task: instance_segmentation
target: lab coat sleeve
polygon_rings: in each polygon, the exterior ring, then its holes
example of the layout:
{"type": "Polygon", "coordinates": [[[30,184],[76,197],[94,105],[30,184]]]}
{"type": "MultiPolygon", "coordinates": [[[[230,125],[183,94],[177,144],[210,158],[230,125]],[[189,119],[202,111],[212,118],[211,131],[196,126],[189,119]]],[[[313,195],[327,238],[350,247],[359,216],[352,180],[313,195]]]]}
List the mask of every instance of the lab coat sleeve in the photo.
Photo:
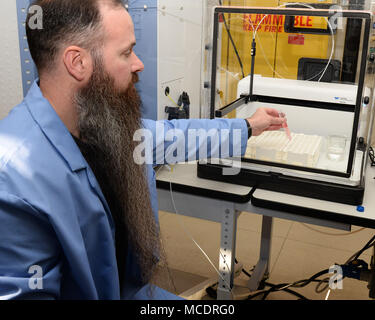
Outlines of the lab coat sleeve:
{"type": "Polygon", "coordinates": [[[210,158],[225,158],[244,155],[247,146],[248,136],[248,131],[245,119],[193,119],[187,120],[183,119],[167,121],[156,121],[143,119],[143,124],[146,132],[143,135],[143,139],[140,135],[134,139],[140,142],[135,152],[142,153],[144,159],[149,165],[152,160],[152,165],[167,164],[172,164],[180,162],[200,160],[210,158]],[[144,150],[150,150],[153,151],[148,153],[144,150]]]}
{"type": "Polygon", "coordinates": [[[2,190],[0,193],[0,300],[17,299],[56,299],[59,297],[61,273],[60,270],[60,264],[57,253],[61,251],[56,241],[56,237],[53,230],[48,222],[48,219],[23,200],[2,190]]]}

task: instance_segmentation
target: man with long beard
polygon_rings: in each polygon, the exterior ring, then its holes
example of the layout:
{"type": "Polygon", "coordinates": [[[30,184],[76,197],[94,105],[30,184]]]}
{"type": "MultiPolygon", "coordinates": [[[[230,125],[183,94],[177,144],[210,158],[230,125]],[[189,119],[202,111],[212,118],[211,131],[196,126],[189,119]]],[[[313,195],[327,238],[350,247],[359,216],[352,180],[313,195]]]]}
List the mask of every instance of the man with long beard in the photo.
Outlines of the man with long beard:
{"type": "MultiPolygon", "coordinates": [[[[154,173],[151,165],[137,165],[132,156],[137,144],[133,138],[136,131],[145,126],[154,127],[155,122],[141,120],[140,99],[134,86],[144,65],[133,52],[135,41],[132,21],[120,0],[38,0],[34,3],[43,9],[43,29],[27,29],[29,47],[40,77],[33,85],[25,99],[0,124],[0,298],[33,299],[173,299],[177,297],[157,287],[149,286],[154,281],[158,264],[164,263],[157,219],[157,204],[154,173]]],[[[166,126],[180,129],[184,132],[191,128],[208,130],[213,127],[230,130],[229,140],[235,129],[241,130],[242,140],[239,146],[244,153],[250,127],[254,136],[266,130],[280,129],[285,122],[275,110],[262,108],[247,120],[198,120],[165,122],[166,126]]]]}

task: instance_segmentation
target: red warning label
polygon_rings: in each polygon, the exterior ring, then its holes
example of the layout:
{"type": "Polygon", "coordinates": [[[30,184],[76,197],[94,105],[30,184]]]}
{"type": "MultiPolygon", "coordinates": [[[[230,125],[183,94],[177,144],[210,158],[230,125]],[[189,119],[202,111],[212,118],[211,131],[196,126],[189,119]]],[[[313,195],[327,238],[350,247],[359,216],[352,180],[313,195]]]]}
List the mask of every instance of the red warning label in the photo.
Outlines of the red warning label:
{"type": "MultiPolygon", "coordinates": [[[[284,32],[284,25],[286,17],[282,15],[246,14],[243,17],[243,31],[252,31],[256,29],[260,32],[264,32],[279,33],[284,32]]],[[[296,28],[320,28],[325,23],[324,18],[319,17],[301,16],[295,16],[293,26],[296,28]]]]}
{"type": "Polygon", "coordinates": [[[303,45],[304,45],[304,39],[305,41],[304,35],[300,34],[291,34],[293,35],[288,35],[288,44],[303,45]]]}

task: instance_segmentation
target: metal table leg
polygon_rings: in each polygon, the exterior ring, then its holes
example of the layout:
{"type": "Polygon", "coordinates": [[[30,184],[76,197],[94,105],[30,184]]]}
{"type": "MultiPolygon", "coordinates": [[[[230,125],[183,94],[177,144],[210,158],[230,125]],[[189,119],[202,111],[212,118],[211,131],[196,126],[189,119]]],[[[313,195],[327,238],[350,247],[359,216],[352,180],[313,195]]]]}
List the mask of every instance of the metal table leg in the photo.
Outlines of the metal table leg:
{"type": "Polygon", "coordinates": [[[272,235],[273,217],[263,216],[262,225],[261,241],[260,250],[260,255],[259,260],[252,274],[251,278],[248,283],[248,286],[251,291],[254,291],[258,289],[260,283],[266,274],[267,276],[269,272],[270,255],[271,249],[271,237],[272,235]]]}
{"type": "Polygon", "coordinates": [[[237,218],[237,212],[232,205],[232,207],[226,206],[224,209],[221,232],[221,244],[220,248],[219,269],[220,275],[219,280],[219,284],[217,292],[217,300],[232,300],[233,298],[232,292],[234,277],[234,273],[236,240],[237,218]]]}

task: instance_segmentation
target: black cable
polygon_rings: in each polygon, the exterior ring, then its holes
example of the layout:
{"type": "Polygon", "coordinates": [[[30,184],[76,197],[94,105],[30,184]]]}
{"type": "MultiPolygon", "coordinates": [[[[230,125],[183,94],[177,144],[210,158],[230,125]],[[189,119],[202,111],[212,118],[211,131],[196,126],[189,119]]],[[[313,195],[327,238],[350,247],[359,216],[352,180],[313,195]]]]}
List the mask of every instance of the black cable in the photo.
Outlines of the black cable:
{"type": "MultiPolygon", "coordinates": [[[[302,295],[295,291],[291,290],[287,288],[282,290],[286,292],[296,296],[303,300],[310,300],[308,299],[302,295]]],[[[243,268],[242,267],[242,272],[250,278],[251,278],[251,275],[243,268]]],[[[271,287],[277,286],[273,284],[268,282],[263,281],[264,284],[271,287]]],[[[235,263],[237,264],[238,262],[236,258],[235,259],[235,263]]]]}
{"type": "Polygon", "coordinates": [[[353,258],[348,261],[348,263],[352,261],[357,260],[362,253],[373,246],[375,244],[374,239],[375,241],[375,234],[366,244],[363,248],[356,253],[353,258]]]}
{"type": "Polygon", "coordinates": [[[272,286],[270,289],[261,291],[253,295],[249,295],[248,300],[252,299],[257,296],[258,296],[263,293],[263,298],[261,299],[265,300],[268,295],[273,292],[278,291],[285,291],[304,299],[308,300],[307,298],[300,294],[294,291],[289,289],[289,287],[294,287],[301,288],[305,286],[314,281],[315,281],[315,279],[323,274],[327,273],[330,271],[327,269],[321,271],[314,275],[310,278],[309,279],[301,280],[291,284],[287,283],[280,284],[272,286]],[[289,286],[288,288],[284,288],[285,286],[289,286]]]}
{"type": "MultiPolygon", "coordinates": [[[[325,269],[317,273],[308,279],[298,281],[294,283],[293,283],[292,287],[296,287],[300,288],[305,286],[312,282],[314,282],[316,278],[317,278],[324,274],[329,273],[329,269],[325,269]]],[[[320,283],[320,280],[316,280],[319,281],[320,283]]]]}
{"type": "Polygon", "coordinates": [[[375,158],[374,151],[372,147],[369,147],[369,157],[371,162],[371,166],[375,166],[375,158]]]}
{"type": "Polygon", "coordinates": [[[309,300],[309,299],[302,295],[297,292],[287,288],[286,289],[280,290],[269,290],[265,292],[263,292],[264,296],[263,294],[262,300],[266,300],[266,299],[270,293],[277,291],[284,291],[298,297],[301,300],[309,300]]]}
{"type": "MultiPolygon", "coordinates": [[[[280,291],[284,291],[288,293],[296,296],[302,300],[310,300],[301,294],[293,290],[287,288],[280,291]]],[[[273,287],[276,285],[268,282],[266,282],[264,281],[263,283],[268,286],[273,287]]]]}
{"type": "MultiPolygon", "coordinates": [[[[375,245],[375,236],[373,236],[365,245],[365,246],[352,256],[345,264],[346,265],[347,265],[358,259],[362,253],[370,248],[375,245]]],[[[322,282],[324,282],[324,280],[321,280],[319,284],[317,286],[315,290],[318,293],[320,293],[327,289],[327,286],[320,289],[319,288],[322,282]]],[[[343,276],[342,280],[346,277],[344,276],[343,276]]]]}
{"type": "Polygon", "coordinates": [[[253,94],[254,79],[255,65],[256,47],[256,42],[254,37],[252,41],[251,58],[251,65],[250,82],[249,95],[250,99],[252,98],[253,94]]]}
{"type": "MultiPolygon", "coordinates": [[[[284,283],[275,285],[264,281],[262,282],[266,285],[271,287],[267,290],[263,290],[252,295],[249,295],[247,299],[249,300],[254,298],[262,294],[263,294],[262,300],[265,300],[268,295],[273,292],[278,291],[284,291],[291,294],[296,296],[304,300],[308,300],[307,298],[297,292],[294,291],[288,288],[292,287],[297,288],[301,288],[306,286],[312,282],[319,282],[319,283],[316,289],[323,283],[327,283],[328,281],[327,279],[317,280],[317,278],[325,274],[330,273],[330,269],[325,269],[315,274],[307,279],[297,281],[293,283],[284,283]],[[287,288],[283,288],[287,286],[287,288]]],[[[375,234],[366,244],[361,250],[360,250],[351,258],[344,264],[346,265],[353,261],[357,260],[362,253],[366,250],[370,248],[375,245],[375,234]]],[[[252,277],[246,270],[242,268],[242,272],[250,278],[252,277]]],[[[324,289],[317,291],[319,293],[323,292],[326,288],[324,286],[324,289]]],[[[239,263],[235,257],[235,264],[239,263]]]]}
{"type": "Polygon", "coordinates": [[[242,272],[250,278],[251,278],[251,275],[244,269],[242,269],[242,272]]]}
{"type": "Polygon", "coordinates": [[[299,300],[310,300],[301,294],[293,290],[287,288],[287,289],[282,290],[288,293],[298,297],[299,298],[301,299],[299,300]]]}
{"type": "MultiPolygon", "coordinates": [[[[278,291],[284,291],[299,298],[301,300],[310,300],[298,292],[297,292],[288,288],[282,288],[291,284],[286,283],[277,285],[264,281],[263,282],[264,285],[272,287],[270,289],[261,291],[247,297],[247,301],[263,294],[262,300],[265,300],[268,295],[273,292],[278,291]]],[[[321,275],[330,271],[328,269],[319,272],[308,279],[302,280],[296,282],[291,286],[300,287],[305,286],[311,282],[316,281],[321,281],[319,280],[314,280],[321,275]]],[[[217,299],[217,288],[213,288],[218,285],[218,281],[216,283],[206,289],[206,293],[213,299],[217,299]]],[[[250,278],[252,277],[243,267],[241,271],[250,278]]],[[[235,264],[239,263],[235,257],[235,264]]]]}
{"type": "Polygon", "coordinates": [[[263,293],[264,293],[263,299],[265,299],[271,292],[278,291],[285,291],[293,294],[296,295],[301,298],[308,300],[307,298],[294,291],[289,289],[289,287],[292,287],[301,288],[309,284],[309,283],[318,281],[321,282],[321,280],[316,280],[318,277],[329,272],[329,269],[325,269],[317,273],[308,279],[300,280],[296,282],[289,284],[291,283],[286,283],[275,285],[273,285],[270,289],[259,292],[254,295],[249,296],[248,300],[249,299],[251,299],[263,293]],[[288,286],[288,289],[283,287],[288,286]]]}
{"type": "MultiPolygon", "coordinates": [[[[307,285],[312,282],[319,282],[315,292],[320,293],[326,290],[326,286],[319,290],[319,286],[323,283],[327,283],[328,279],[327,278],[320,280],[316,279],[324,274],[329,273],[329,269],[325,269],[317,273],[308,279],[298,281],[291,284],[287,284],[287,283],[275,285],[265,282],[263,283],[266,285],[270,285],[271,287],[270,289],[262,291],[248,297],[248,299],[251,299],[262,294],[264,294],[262,299],[264,300],[271,292],[278,291],[284,291],[288,292],[287,290],[293,291],[289,293],[299,296],[300,294],[296,292],[289,289],[288,288],[291,287],[301,288],[307,285]],[[289,286],[287,289],[282,287],[289,286]]],[[[346,265],[358,259],[361,254],[368,249],[375,245],[375,235],[365,244],[366,245],[344,264],[346,265]]],[[[243,271],[247,276],[252,277],[246,272],[243,268],[243,271]]],[[[306,298],[302,294],[300,298],[306,298]]],[[[237,260],[234,261],[237,263],[237,260]]]]}
{"type": "MultiPolygon", "coordinates": [[[[223,19],[224,25],[228,34],[228,36],[230,40],[236,55],[241,69],[242,77],[243,78],[245,78],[243,65],[236,46],[233,39],[230,31],[225,18],[224,14],[222,15],[223,19]]],[[[219,0],[219,4],[222,5],[222,1],[220,0],[219,0]]]]}

